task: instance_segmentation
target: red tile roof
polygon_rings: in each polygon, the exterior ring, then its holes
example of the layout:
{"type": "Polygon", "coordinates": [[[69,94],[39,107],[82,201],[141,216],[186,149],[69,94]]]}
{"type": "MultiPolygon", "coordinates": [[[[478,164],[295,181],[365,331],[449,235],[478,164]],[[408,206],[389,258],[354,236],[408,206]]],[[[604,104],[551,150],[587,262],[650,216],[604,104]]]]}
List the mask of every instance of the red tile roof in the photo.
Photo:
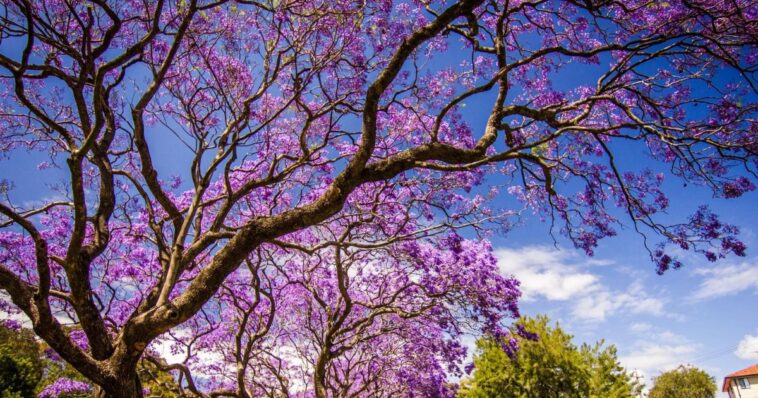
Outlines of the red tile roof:
{"type": "Polygon", "coordinates": [[[731,379],[743,376],[758,375],[758,364],[756,364],[741,370],[732,373],[726,376],[724,380],[722,388],[722,392],[727,392],[729,389],[729,382],[731,379]]]}

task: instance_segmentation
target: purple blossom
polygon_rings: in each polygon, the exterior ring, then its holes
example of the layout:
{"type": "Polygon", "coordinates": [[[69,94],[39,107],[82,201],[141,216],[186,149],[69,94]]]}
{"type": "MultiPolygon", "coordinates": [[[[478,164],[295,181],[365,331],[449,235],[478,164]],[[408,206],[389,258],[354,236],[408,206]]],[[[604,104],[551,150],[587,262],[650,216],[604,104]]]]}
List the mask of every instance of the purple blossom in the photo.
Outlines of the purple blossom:
{"type": "Polygon", "coordinates": [[[92,391],[91,385],[87,383],[63,377],[56,380],[51,384],[45,387],[39,394],[39,398],[56,398],[65,394],[84,393],[88,393],[92,391]]]}
{"type": "Polygon", "coordinates": [[[12,319],[3,319],[1,322],[2,326],[8,329],[15,331],[19,331],[23,328],[20,322],[16,320],[12,319]]]}

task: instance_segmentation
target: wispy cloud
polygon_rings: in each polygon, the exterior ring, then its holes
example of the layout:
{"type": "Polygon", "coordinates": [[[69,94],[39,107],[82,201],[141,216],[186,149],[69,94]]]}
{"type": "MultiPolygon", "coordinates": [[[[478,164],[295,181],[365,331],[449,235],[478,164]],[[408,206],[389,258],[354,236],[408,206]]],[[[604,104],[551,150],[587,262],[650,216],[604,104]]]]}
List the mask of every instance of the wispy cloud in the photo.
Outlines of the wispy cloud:
{"type": "Polygon", "coordinates": [[[661,373],[689,363],[696,355],[702,346],[682,336],[646,323],[632,325],[631,330],[640,336],[632,345],[627,354],[619,357],[620,363],[627,369],[642,377],[647,387],[651,387],[651,381],[661,373]]]}
{"type": "Polygon", "coordinates": [[[636,322],[638,323],[634,323],[630,326],[630,330],[635,333],[643,333],[648,332],[653,329],[653,325],[643,322],[636,322]]]}
{"type": "Polygon", "coordinates": [[[705,276],[697,290],[692,294],[691,298],[697,300],[701,300],[736,294],[743,291],[751,289],[758,292],[758,265],[751,263],[743,263],[735,265],[720,266],[712,268],[699,268],[694,271],[696,275],[705,276]]]}
{"type": "Polygon", "coordinates": [[[528,301],[543,300],[570,302],[572,316],[576,319],[587,321],[602,321],[619,311],[624,311],[636,314],[642,313],[659,315],[663,313],[664,301],[647,293],[640,281],[634,281],[624,290],[614,290],[605,285],[600,275],[592,272],[592,267],[608,265],[609,261],[595,260],[590,261],[570,251],[544,246],[531,246],[518,249],[499,249],[496,253],[501,271],[513,275],[521,281],[523,300],[528,301]]]}
{"type": "Polygon", "coordinates": [[[628,286],[627,291],[615,291],[602,287],[587,292],[587,294],[578,299],[573,309],[573,316],[577,318],[595,320],[601,321],[620,310],[635,314],[642,314],[663,315],[664,303],[662,299],[649,296],[640,283],[636,281],[628,286]]]}
{"type": "Polygon", "coordinates": [[[640,345],[630,354],[619,358],[620,363],[627,369],[634,372],[643,378],[646,384],[650,383],[652,378],[656,377],[661,373],[675,368],[683,364],[698,351],[699,346],[695,344],[673,344],[651,343],[645,343],[640,345]]]}
{"type": "Polygon", "coordinates": [[[758,333],[755,335],[745,335],[739,343],[735,352],[734,352],[737,357],[748,360],[758,360],[758,333]]]}
{"type": "Polygon", "coordinates": [[[640,370],[651,376],[657,373],[676,368],[684,362],[696,352],[698,347],[693,344],[673,344],[645,343],[628,355],[620,357],[620,362],[630,369],[640,370]]]}

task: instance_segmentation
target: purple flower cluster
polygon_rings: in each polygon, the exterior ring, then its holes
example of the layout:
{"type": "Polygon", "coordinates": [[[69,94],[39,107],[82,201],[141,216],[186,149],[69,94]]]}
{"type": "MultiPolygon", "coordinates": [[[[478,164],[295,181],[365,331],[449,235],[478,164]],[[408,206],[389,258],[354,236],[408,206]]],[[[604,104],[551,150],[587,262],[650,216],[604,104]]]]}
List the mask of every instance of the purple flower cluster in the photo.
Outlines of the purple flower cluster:
{"type": "Polygon", "coordinates": [[[70,396],[73,394],[79,393],[83,396],[92,391],[91,385],[87,383],[63,377],[56,380],[51,384],[45,387],[39,394],[39,398],[56,398],[62,395],[70,396]]]}

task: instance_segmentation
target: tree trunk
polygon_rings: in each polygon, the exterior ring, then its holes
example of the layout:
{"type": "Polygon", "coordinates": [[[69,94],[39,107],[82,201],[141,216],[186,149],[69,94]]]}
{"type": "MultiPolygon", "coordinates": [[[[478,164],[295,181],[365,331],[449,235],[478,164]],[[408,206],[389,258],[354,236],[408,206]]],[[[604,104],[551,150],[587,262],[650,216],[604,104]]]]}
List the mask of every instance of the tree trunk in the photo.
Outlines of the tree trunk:
{"type": "Polygon", "coordinates": [[[94,395],[95,398],[143,398],[142,385],[135,370],[130,374],[124,375],[114,382],[106,386],[97,386],[94,395]]]}
{"type": "Polygon", "coordinates": [[[327,398],[327,394],[325,386],[323,382],[316,379],[315,384],[315,397],[318,398],[327,398]]]}
{"type": "Polygon", "coordinates": [[[327,398],[327,392],[325,383],[326,377],[326,361],[323,355],[321,355],[316,364],[314,371],[313,377],[315,398],[327,398]]]}

